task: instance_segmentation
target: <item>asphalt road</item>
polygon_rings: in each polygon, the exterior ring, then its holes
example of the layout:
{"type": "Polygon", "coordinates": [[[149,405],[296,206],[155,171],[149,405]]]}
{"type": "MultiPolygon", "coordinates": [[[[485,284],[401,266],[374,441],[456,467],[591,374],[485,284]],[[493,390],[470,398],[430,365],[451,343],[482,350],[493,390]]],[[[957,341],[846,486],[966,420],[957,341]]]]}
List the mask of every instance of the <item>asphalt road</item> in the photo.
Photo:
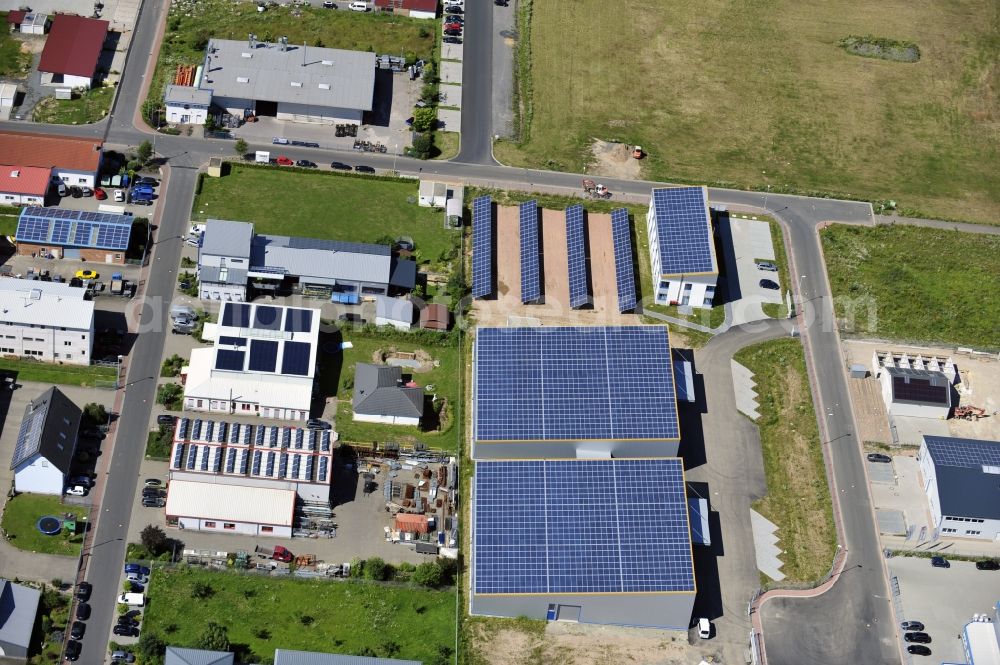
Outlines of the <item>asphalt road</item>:
{"type": "Polygon", "coordinates": [[[462,126],[460,152],[453,161],[471,164],[496,164],[492,156],[492,105],[493,3],[488,0],[477,0],[466,3],[465,23],[463,39],[462,126]]]}

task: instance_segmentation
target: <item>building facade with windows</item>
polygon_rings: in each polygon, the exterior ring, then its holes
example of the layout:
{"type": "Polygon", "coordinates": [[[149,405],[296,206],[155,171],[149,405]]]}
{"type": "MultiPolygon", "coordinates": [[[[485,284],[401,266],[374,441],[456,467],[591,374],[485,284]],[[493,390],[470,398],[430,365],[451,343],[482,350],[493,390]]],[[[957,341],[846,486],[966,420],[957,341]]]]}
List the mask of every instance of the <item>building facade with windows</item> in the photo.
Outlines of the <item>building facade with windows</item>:
{"type": "Polygon", "coordinates": [[[231,533],[243,535],[291,538],[294,520],[296,493],[292,490],[288,490],[240,485],[216,484],[183,480],[172,480],[169,486],[165,509],[167,524],[185,530],[231,533]]]}
{"type": "Polygon", "coordinates": [[[51,169],[38,167],[21,167],[0,165],[0,205],[26,205],[39,206],[44,205],[45,197],[51,186],[51,169]]]}
{"type": "Polygon", "coordinates": [[[207,118],[212,99],[212,92],[208,90],[203,90],[190,86],[171,85],[166,85],[164,97],[166,116],[165,120],[170,123],[203,125],[207,118]]]}
{"type": "Polygon", "coordinates": [[[712,308],[719,272],[706,187],[653,188],[647,220],[647,229],[655,300],[657,304],[712,308]]]}
{"type": "Polygon", "coordinates": [[[66,137],[24,132],[14,132],[2,131],[0,135],[0,161],[12,168],[33,167],[50,169],[53,180],[61,181],[67,185],[95,188],[102,162],[103,152],[103,142],[99,140],[74,137],[66,137]]]}
{"type": "Polygon", "coordinates": [[[934,527],[943,538],[969,538],[988,541],[1000,541],[1000,441],[981,440],[925,435],[917,456],[934,527]]]}
{"type": "Polygon", "coordinates": [[[82,365],[89,365],[91,361],[94,329],[94,302],[85,299],[85,289],[61,283],[16,279],[2,279],[0,286],[0,356],[28,357],[43,361],[82,365]]]}
{"type": "Polygon", "coordinates": [[[63,492],[75,451],[82,411],[55,386],[27,404],[21,423],[10,468],[14,471],[14,486],[16,491],[60,496],[63,492]]]}

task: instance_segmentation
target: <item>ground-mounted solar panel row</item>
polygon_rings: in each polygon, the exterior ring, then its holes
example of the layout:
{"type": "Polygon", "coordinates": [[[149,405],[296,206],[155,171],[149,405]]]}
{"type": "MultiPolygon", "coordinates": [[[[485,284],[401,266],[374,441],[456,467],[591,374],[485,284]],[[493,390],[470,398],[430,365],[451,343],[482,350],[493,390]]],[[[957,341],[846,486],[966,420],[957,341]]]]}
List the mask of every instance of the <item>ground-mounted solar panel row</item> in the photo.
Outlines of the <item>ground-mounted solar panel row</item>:
{"type": "Polygon", "coordinates": [[[481,196],[473,200],[472,218],[473,234],[473,258],[472,263],[473,279],[472,294],[474,298],[483,298],[491,296],[494,291],[494,276],[493,272],[494,258],[492,206],[491,196],[481,196]]]}
{"type": "Polygon", "coordinates": [[[539,222],[537,203],[534,199],[519,205],[519,212],[521,283],[521,299],[524,304],[538,302],[541,298],[541,286],[539,222]]]}
{"type": "Polygon", "coordinates": [[[590,299],[587,286],[587,273],[585,249],[584,210],[582,205],[575,205],[566,209],[566,227],[570,308],[576,308],[586,305],[590,299]]]}
{"type": "Polygon", "coordinates": [[[622,207],[612,210],[611,217],[612,232],[619,311],[624,313],[635,309],[637,300],[634,275],[633,255],[631,245],[631,235],[628,210],[622,207]]]}

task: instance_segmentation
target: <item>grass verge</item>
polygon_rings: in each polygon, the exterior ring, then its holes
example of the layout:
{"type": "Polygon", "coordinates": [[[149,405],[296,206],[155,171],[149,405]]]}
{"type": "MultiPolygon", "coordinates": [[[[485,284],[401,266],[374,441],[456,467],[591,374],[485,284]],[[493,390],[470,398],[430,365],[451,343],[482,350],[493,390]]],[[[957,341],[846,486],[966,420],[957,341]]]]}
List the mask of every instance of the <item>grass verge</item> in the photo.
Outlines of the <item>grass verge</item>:
{"type": "Polygon", "coordinates": [[[104,118],[108,113],[114,94],[114,88],[109,85],[88,90],[79,94],[74,92],[73,99],[67,100],[58,100],[53,97],[48,97],[39,102],[34,108],[32,118],[35,122],[55,124],[87,124],[97,122],[104,118]]]}
{"type": "Polygon", "coordinates": [[[1000,350],[1000,260],[1000,237],[900,225],[869,228],[844,225],[831,225],[820,232],[837,317],[843,330],[893,340],[964,346],[987,350],[1000,350]]]}
{"type": "Polygon", "coordinates": [[[87,516],[88,510],[82,506],[64,504],[59,497],[49,495],[31,494],[20,494],[8,500],[4,509],[2,524],[10,543],[21,550],[69,556],[76,556],[79,552],[83,539],[83,531],[87,523],[78,521],[87,516]],[[52,537],[41,534],[36,527],[37,520],[44,516],[61,516],[66,513],[71,513],[77,516],[77,534],[69,534],[64,530],[52,537]]]}
{"type": "Polygon", "coordinates": [[[0,371],[11,373],[16,373],[18,382],[24,382],[28,381],[51,384],[76,385],[87,387],[94,387],[98,382],[107,383],[113,383],[115,379],[116,367],[65,365],[57,365],[36,361],[5,358],[0,358],[0,371]]]}
{"type": "Polygon", "coordinates": [[[0,29],[0,76],[20,77],[27,73],[30,67],[31,59],[30,54],[22,52],[20,41],[14,38],[8,28],[7,18],[8,12],[3,10],[0,14],[0,25],[4,29],[0,29]]]}
{"type": "Polygon", "coordinates": [[[438,160],[447,160],[456,156],[460,149],[460,132],[438,131],[434,133],[434,142],[437,154],[434,155],[433,159],[438,160]]]}
{"type": "Polygon", "coordinates": [[[186,568],[157,569],[152,577],[148,595],[150,599],[144,622],[144,630],[176,646],[195,647],[208,621],[226,626],[231,644],[244,645],[240,662],[260,662],[277,648],[354,654],[367,650],[396,658],[419,660],[427,664],[438,663],[441,647],[451,649],[454,640],[455,612],[455,592],[370,583],[296,579],[283,579],[186,568]],[[196,584],[201,598],[193,600],[196,584]]]}
{"type": "Polygon", "coordinates": [[[760,434],[768,494],[753,504],[754,509],[778,526],[784,573],[788,582],[811,582],[820,579],[829,569],[835,552],[836,540],[830,497],[818,429],[802,347],[796,339],[779,339],[745,348],[735,354],[734,359],[755,373],[761,415],[757,422],[760,434]]]}
{"type": "Polygon", "coordinates": [[[164,461],[168,461],[172,445],[172,428],[162,426],[157,430],[148,433],[145,454],[146,459],[164,461]]]}

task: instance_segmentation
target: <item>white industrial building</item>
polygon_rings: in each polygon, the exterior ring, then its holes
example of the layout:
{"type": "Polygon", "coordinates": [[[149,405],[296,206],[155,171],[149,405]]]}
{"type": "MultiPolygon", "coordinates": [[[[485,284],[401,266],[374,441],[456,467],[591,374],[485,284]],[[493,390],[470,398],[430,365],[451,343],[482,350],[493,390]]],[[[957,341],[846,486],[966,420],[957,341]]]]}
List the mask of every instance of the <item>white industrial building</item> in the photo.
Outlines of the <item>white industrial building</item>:
{"type": "Polygon", "coordinates": [[[934,527],[943,538],[969,538],[987,541],[1000,541],[1000,441],[981,440],[925,435],[918,454],[918,459],[934,527]]]}
{"type": "Polygon", "coordinates": [[[295,491],[271,488],[198,482],[183,480],[172,480],[169,486],[165,510],[167,524],[184,530],[209,531],[255,536],[290,538],[294,522],[296,495],[295,491]]]}
{"type": "Polygon", "coordinates": [[[879,376],[883,400],[890,416],[905,416],[927,418],[947,419],[952,405],[952,383],[944,373],[936,371],[885,366],[879,376]]]}
{"type": "Polygon", "coordinates": [[[702,187],[653,188],[647,219],[647,229],[655,300],[657,304],[708,308],[712,307],[719,272],[710,213],[707,201],[707,189],[702,187]]]}
{"type": "Polygon", "coordinates": [[[21,423],[10,468],[14,471],[14,487],[17,492],[62,495],[75,450],[81,416],[81,410],[55,386],[27,404],[21,423]]]}
{"type": "Polygon", "coordinates": [[[213,347],[193,349],[189,365],[182,370],[185,376],[184,395],[184,408],[188,410],[298,421],[309,419],[317,360],[320,310],[228,302],[223,304],[213,347]]]}
{"type": "Polygon", "coordinates": [[[972,620],[964,626],[961,637],[967,665],[1000,665],[1000,601],[993,607],[993,617],[986,614],[974,615],[972,620]]]}
{"type": "Polygon", "coordinates": [[[341,50],[283,43],[266,43],[251,39],[247,41],[212,39],[208,45],[199,88],[204,91],[210,91],[212,104],[240,117],[250,115],[270,117],[288,121],[330,124],[361,124],[364,112],[372,110],[376,62],[374,52],[341,50]]]}
{"type": "Polygon", "coordinates": [[[0,356],[30,357],[41,361],[85,365],[90,365],[94,330],[94,302],[85,299],[85,289],[63,283],[16,279],[1,279],[0,284],[0,307],[3,313],[0,317],[0,356]]]}
{"type": "Polygon", "coordinates": [[[423,389],[411,382],[403,384],[401,367],[395,366],[357,363],[355,372],[353,402],[353,420],[398,425],[418,426],[422,417],[424,406],[424,396],[423,389]]]}
{"type": "Polygon", "coordinates": [[[212,101],[212,91],[204,90],[191,86],[170,85],[166,86],[164,97],[166,116],[165,120],[170,123],[181,124],[195,124],[200,125],[205,124],[212,101]]]}

